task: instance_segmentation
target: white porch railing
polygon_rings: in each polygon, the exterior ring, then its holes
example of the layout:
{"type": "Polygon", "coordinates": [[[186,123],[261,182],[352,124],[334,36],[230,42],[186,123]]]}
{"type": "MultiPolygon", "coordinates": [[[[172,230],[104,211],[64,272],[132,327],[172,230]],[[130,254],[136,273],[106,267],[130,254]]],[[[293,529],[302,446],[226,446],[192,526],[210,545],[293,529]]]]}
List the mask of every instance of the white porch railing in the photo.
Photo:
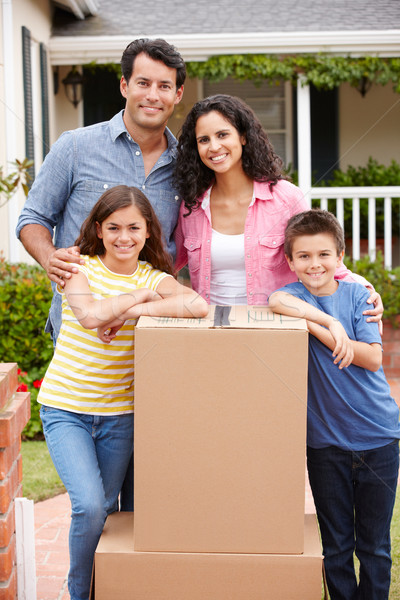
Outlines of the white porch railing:
{"type": "MultiPolygon", "coordinates": [[[[320,200],[320,208],[328,210],[328,200],[336,200],[336,215],[343,228],[344,220],[344,199],[352,199],[352,255],[354,260],[358,260],[360,256],[360,199],[368,199],[368,253],[372,261],[376,258],[376,201],[379,197],[384,199],[384,263],[387,268],[392,268],[392,206],[396,203],[400,203],[400,186],[383,186],[379,187],[318,187],[312,188],[309,197],[313,200],[320,200]]],[[[400,222],[395,224],[394,230],[400,238],[400,222]]]]}

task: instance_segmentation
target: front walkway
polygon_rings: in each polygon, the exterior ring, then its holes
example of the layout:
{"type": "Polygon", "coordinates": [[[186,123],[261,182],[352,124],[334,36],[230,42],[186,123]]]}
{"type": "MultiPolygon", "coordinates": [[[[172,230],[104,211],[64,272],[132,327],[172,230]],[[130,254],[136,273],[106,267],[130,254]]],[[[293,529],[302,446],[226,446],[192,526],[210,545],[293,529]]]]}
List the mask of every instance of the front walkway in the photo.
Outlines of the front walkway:
{"type": "MultiPolygon", "coordinates": [[[[70,518],[70,502],[67,494],[63,494],[51,499],[35,504],[35,540],[37,584],[37,600],[71,600],[67,588],[67,578],[69,557],[68,552],[68,533],[70,518]]],[[[305,513],[316,512],[307,480],[305,502],[305,513]]],[[[400,406],[400,379],[389,381],[393,396],[400,406]]]]}

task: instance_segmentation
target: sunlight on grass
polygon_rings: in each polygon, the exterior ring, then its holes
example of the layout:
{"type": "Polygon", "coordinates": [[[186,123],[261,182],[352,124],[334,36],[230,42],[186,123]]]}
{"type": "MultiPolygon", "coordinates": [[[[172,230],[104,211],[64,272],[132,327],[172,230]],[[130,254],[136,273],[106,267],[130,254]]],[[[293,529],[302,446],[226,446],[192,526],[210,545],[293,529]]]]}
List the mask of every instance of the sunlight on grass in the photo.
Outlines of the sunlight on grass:
{"type": "Polygon", "coordinates": [[[47,444],[43,441],[30,441],[26,442],[22,442],[23,482],[23,495],[27,498],[32,499],[36,502],[46,499],[65,492],[65,489],[55,469],[47,449],[47,444]]]}

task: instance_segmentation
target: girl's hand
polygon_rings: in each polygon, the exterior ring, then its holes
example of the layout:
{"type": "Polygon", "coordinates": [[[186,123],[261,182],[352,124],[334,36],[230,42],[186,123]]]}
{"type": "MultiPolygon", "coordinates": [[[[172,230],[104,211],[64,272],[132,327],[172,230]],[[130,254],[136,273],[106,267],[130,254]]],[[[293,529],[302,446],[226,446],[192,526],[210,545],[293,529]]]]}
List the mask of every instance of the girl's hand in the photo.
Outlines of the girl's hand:
{"type": "Polygon", "coordinates": [[[329,330],[335,342],[335,347],[331,356],[335,357],[334,364],[338,364],[340,369],[347,367],[352,363],[354,356],[354,351],[352,343],[342,325],[337,319],[333,319],[329,326],[329,330]]]}
{"type": "Polygon", "coordinates": [[[97,337],[104,343],[110,343],[115,337],[117,333],[124,323],[124,322],[119,323],[121,324],[111,327],[108,325],[104,325],[97,328],[97,337]]]}

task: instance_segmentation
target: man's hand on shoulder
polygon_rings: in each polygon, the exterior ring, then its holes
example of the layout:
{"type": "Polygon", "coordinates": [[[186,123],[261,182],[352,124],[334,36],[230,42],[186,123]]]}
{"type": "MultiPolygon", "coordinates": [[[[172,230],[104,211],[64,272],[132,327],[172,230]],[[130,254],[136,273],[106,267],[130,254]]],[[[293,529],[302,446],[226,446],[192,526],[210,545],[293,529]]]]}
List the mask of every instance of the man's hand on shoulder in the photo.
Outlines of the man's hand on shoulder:
{"type": "Polygon", "coordinates": [[[50,280],[64,288],[65,283],[64,279],[69,279],[73,273],[77,273],[78,271],[76,264],[84,264],[84,260],[81,258],[79,246],[74,246],[67,248],[59,248],[50,253],[47,260],[43,265],[50,280]]]}

